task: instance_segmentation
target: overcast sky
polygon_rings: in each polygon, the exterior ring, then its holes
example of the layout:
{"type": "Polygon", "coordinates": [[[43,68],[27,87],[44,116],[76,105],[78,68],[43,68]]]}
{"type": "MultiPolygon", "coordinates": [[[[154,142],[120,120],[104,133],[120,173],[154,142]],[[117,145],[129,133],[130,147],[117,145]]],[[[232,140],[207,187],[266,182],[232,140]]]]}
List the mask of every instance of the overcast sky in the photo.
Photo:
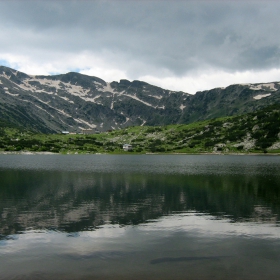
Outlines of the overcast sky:
{"type": "Polygon", "coordinates": [[[134,0],[126,1],[107,0],[93,1],[88,0],[80,1],[57,0],[53,1],[34,0],[30,1],[20,0],[0,0],[0,33],[1,37],[0,52],[0,65],[8,66],[29,74],[54,74],[74,71],[99,77],[108,82],[115,81],[125,78],[131,80],[142,80],[167,89],[180,90],[191,93],[202,90],[227,86],[231,84],[280,81],[280,1],[267,0],[263,1],[257,0],[243,1],[239,0],[201,1],[134,0]]]}

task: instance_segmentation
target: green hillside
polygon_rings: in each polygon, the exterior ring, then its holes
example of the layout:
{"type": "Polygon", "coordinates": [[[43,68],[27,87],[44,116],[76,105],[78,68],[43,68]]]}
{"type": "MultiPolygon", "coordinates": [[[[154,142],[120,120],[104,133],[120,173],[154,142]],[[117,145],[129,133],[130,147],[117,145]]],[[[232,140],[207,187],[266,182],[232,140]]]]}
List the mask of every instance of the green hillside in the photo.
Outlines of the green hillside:
{"type": "Polygon", "coordinates": [[[91,135],[70,134],[66,135],[58,134],[36,134],[29,131],[25,131],[0,121],[0,151],[11,151],[18,152],[22,151],[41,152],[68,153],[280,153],[280,105],[277,104],[255,112],[240,116],[220,118],[189,124],[174,125],[151,127],[146,126],[130,127],[125,129],[91,135]],[[124,143],[132,144],[134,150],[130,152],[124,152],[122,148],[124,143]]]}

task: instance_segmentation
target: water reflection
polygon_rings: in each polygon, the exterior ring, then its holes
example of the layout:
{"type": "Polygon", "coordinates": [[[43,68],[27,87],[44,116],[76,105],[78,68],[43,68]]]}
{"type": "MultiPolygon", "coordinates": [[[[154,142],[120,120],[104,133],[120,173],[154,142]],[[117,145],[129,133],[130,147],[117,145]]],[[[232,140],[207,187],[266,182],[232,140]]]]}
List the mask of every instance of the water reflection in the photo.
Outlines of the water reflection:
{"type": "Polygon", "coordinates": [[[0,279],[187,279],[279,279],[280,243],[279,223],[280,203],[280,177],[278,158],[266,157],[184,157],[168,156],[152,157],[64,156],[12,156],[0,158],[0,279]]]}
{"type": "Polygon", "coordinates": [[[268,176],[260,171],[258,175],[244,174],[203,174],[170,174],[117,173],[77,172],[41,170],[20,170],[8,169],[1,172],[0,204],[1,218],[0,227],[2,236],[13,234],[30,229],[49,229],[70,232],[93,230],[104,224],[135,225],[155,220],[163,216],[194,211],[203,215],[210,215],[216,219],[225,219],[231,222],[249,222],[266,223],[278,225],[280,209],[280,186],[278,174],[268,176]]]}

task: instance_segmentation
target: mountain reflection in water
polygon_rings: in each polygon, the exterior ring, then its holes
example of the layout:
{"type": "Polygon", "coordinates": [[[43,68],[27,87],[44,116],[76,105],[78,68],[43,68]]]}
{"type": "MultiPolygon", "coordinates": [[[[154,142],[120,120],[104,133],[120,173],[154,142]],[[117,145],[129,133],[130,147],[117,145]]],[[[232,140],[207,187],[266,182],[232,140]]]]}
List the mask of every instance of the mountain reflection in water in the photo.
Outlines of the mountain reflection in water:
{"type": "Polygon", "coordinates": [[[280,279],[279,263],[280,259],[280,234],[279,230],[280,206],[280,162],[278,157],[182,156],[2,156],[0,158],[0,263],[1,279],[28,279],[44,277],[50,279],[187,279],[218,279],[280,279]]]}
{"type": "Polygon", "coordinates": [[[18,170],[8,169],[1,172],[0,205],[2,219],[0,225],[2,235],[9,235],[29,229],[49,229],[70,232],[76,232],[96,229],[104,224],[135,225],[155,220],[160,217],[176,213],[194,211],[203,215],[211,215],[217,219],[226,219],[232,222],[245,222],[278,223],[280,210],[280,184],[278,174],[268,176],[264,174],[228,174],[224,175],[206,174],[169,174],[115,173],[85,172],[45,170],[18,170]]]}

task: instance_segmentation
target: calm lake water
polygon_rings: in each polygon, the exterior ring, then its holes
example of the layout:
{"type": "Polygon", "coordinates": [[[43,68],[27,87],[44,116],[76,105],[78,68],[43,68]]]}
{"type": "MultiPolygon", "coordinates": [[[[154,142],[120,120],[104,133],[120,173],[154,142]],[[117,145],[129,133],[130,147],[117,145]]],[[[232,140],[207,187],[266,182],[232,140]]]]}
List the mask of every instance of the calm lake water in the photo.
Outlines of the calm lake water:
{"type": "Polygon", "coordinates": [[[0,155],[0,279],[179,279],[247,279],[280,279],[280,156],[263,156],[143,155],[138,156],[132,155],[0,155]]]}

